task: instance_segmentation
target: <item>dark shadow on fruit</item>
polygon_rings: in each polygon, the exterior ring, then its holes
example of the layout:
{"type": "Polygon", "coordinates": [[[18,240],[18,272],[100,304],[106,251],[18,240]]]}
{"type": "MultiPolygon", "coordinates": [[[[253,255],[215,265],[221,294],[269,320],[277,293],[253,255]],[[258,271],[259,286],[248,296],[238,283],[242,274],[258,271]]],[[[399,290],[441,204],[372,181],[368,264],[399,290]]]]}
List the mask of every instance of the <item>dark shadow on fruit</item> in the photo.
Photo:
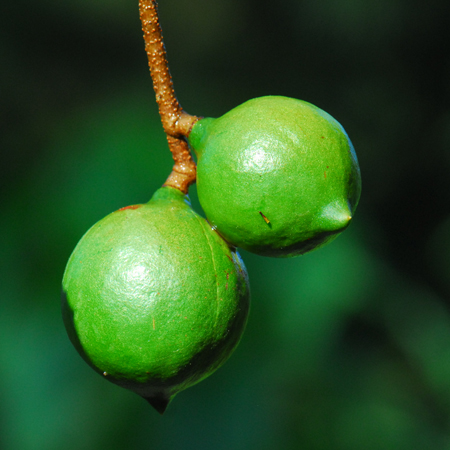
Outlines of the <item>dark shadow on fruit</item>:
{"type": "Polygon", "coordinates": [[[82,345],[79,339],[74,326],[74,313],[67,300],[67,295],[63,288],[61,295],[61,308],[62,316],[66,331],[70,340],[78,352],[87,363],[92,367],[92,363],[85,353],[83,349],[82,345]]]}
{"type": "Polygon", "coordinates": [[[260,246],[255,246],[250,249],[244,249],[263,256],[285,258],[299,256],[320,248],[326,245],[342,233],[348,226],[350,222],[345,226],[337,230],[323,232],[309,239],[285,247],[277,248],[272,248],[266,245],[260,246]]]}

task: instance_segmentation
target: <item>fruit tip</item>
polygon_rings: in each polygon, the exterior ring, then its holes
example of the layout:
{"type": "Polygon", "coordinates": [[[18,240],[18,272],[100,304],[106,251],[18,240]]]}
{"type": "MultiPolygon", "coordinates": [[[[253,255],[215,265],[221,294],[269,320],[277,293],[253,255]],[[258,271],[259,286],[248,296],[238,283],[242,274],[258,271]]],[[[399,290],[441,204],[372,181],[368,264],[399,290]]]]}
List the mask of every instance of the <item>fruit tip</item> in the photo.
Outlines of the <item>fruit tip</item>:
{"type": "Polygon", "coordinates": [[[155,395],[157,396],[149,397],[144,397],[147,401],[159,414],[163,415],[169,404],[171,400],[171,399],[163,395],[155,395]]]}
{"type": "Polygon", "coordinates": [[[350,208],[346,205],[342,205],[337,202],[327,205],[322,211],[322,215],[321,217],[327,229],[330,231],[340,230],[348,226],[352,219],[352,214],[350,208]]]}

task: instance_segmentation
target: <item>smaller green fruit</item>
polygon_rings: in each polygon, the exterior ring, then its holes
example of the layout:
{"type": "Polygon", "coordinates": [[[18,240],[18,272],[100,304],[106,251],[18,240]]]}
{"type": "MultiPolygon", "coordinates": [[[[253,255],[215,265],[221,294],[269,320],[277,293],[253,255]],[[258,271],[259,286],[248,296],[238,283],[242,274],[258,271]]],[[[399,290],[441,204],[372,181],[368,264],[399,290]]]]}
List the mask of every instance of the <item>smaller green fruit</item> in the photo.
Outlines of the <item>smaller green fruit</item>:
{"type": "Polygon", "coordinates": [[[193,211],[186,196],[170,186],[158,190],[147,204],[123,208],[111,214],[93,226],[79,242],[69,260],[64,274],[62,308],[65,325],[71,341],[87,363],[108,380],[139,394],[161,413],[177,393],[207,377],[225,362],[237,345],[245,328],[249,306],[249,290],[247,274],[240,256],[228,246],[206,221],[193,211]]]}
{"type": "Polygon", "coordinates": [[[261,255],[280,257],[300,255],[320,247],[333,239],[348,226],[359,200],[361,188],[360,172],[356,156],[351,142],[342,126],[330,115],[310,103],[285,97],[269,96],[250,100],[217,119],[205,118],[195,124],[189,136],[189,142],[198,157],[197,174],[197,187],[199,200],[211,225],[231,244],[261,255]]]}

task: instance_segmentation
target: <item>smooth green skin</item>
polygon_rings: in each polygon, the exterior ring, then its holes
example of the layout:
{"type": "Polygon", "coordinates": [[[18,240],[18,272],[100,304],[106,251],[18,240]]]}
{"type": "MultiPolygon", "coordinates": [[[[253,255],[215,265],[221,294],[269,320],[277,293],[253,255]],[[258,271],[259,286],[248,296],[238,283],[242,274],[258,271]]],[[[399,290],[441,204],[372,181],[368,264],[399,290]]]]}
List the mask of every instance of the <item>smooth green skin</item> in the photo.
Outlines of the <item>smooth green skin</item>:
{"type": "Polygon", "coordinates": [[[285,97],[269,96],[250,100],[217,119],[208,118],[202,119],[195,124],[189,136],[190,145],[197,155],[197,189],[200,202],[210,223],[230,244],[261,255],[280,257],[300,255],[320,247],[333,239],[348,226],[359,200],[361,188],[360,172],[355,152],[350,140],[342,126],[328,114],[310,103],[285,97]],[[261,213],[271,222],[267,224],[261,213]]]}
{"type": "Polygon", "coordinates": [[[175,394],[207,377],[227,360],[237,345],[245,328],[250,300],[247,273],[240,256],[228,246],[206,221],[192,210],[187,197],[174,188],[165,187],[158,190],[147,204],[133,206],[116,211],[94,225],[79,242],[68,262],[64,275],[62,308],[65,325],[71,341],[84,359],[108,380],[138,393],[162,413],[175,394]]]}

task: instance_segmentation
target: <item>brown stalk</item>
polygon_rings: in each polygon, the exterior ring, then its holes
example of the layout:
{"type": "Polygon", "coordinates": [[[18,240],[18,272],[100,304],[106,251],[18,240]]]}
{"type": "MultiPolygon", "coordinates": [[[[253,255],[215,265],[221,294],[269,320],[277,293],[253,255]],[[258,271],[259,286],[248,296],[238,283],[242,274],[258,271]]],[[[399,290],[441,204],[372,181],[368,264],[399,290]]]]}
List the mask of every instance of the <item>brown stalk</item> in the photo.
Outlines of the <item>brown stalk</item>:
{"type": "Polygon", "coordinates": [[[174,187],[187,194],[189,186],[196,181],[196,165],[192,158],[186,138],[195,123],[199,118],[183,111],[175,95],[173,84],[167,61],[165,48],[158,16],[157,4],[156,0],[139,0],[140,17],[144,34],[145,47],[157,102],[162,123],[175,164],[169,177],[163,185],[174,187]]]}

